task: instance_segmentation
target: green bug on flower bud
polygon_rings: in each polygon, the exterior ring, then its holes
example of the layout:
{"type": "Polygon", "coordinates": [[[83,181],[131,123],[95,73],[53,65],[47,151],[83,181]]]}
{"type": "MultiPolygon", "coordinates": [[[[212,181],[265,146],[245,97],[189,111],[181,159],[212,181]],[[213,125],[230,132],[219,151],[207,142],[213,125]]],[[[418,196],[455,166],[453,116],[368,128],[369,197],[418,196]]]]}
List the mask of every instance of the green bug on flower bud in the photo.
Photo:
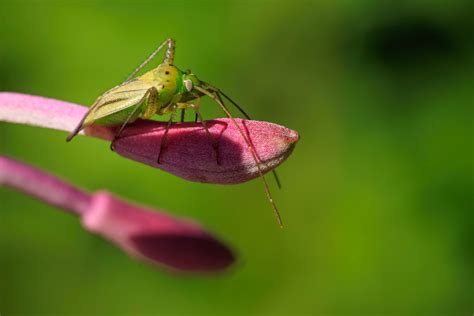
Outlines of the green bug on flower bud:
{"type": "MultiPolygon", "coordinates": [[[[209,96],[218,104],[235,125],[248,146],[256,163],[260,177],[263,181],[267,197],[272,205],[280,226],[283,225],[277,208],[273,200],[261,167],[261,162],[258,158],[255,148],[235,121],[223,101],[223,97],[231,102],[246,118],[250,119],[246,112],[237,104],[219,89],[199,79],[190,71],[183,71],[173,65],[175,49],[175,40],[167,39],[121,84],[107,91],[96,100],[74,130],[69,134],[66,140],[70,141],[83,129],[91,125],[120,126],[114,139],[119,138],[127,124],[133,122],[139,118],[144,119],[149,119],[156,115],[171,114],[160,145],[160,149],[157,158],[157,163],[160,164],[160,157],[166,144],[167,136],[177,110],[193,109],[211,141],[216,154],[216,163],[218,163],[218,144],[213,141],[205,122],[200,113],[200,97],[209,96]],[[167,47],[162,64],[140,76],[135,75],[155,57],[164,47],[167,47]],[[195,103],[189,102],[196,99],[195,103]]],[[[279,182],[275,172],[273,170],[278,186],[279,182]]]]}

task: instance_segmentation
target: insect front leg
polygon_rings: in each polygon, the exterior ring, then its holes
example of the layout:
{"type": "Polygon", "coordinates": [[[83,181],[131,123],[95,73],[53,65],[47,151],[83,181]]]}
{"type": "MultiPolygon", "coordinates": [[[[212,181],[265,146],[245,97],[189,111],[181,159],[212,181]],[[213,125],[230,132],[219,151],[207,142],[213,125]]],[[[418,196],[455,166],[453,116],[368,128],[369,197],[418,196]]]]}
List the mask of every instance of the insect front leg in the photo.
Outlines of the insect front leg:
{"type": "Polygon", "coordinates": [[[200,96],[197,96],[197,102],[196,104],[186,103],[177,103],[177,108],[185,109],[188,108],[193,108],[196,114],[196,118],[198,118],[206,132],[207,135],[214,150],[217,164],[220,165],[218,151],[218,142],[214,141],[211,134],[208,129],[207,125],[203,119],[201,114],[199,110],[200,106],[200,96]]]}

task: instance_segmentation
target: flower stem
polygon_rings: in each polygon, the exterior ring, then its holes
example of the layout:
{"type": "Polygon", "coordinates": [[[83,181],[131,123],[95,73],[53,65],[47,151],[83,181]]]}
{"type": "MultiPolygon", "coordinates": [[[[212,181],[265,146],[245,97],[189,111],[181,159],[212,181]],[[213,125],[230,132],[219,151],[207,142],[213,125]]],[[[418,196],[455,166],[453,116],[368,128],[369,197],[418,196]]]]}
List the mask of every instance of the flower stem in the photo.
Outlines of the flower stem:
{"type": "Polygon", "coordinates": [[[89,194],[56,177],[37,169],[6,157],[0,155],[0,186],[7,186],[27,194],[35,197],[44,202],[75,214],[80,215],[86,212],[91,202],[91,198],[89,194]]]}
{"type": "Polygon", "coordinates": [[[43,97],[17,93],[9,92],[0,92],[0,121],[29,125],[65,131],[70,131],[77,123],[86,112],[88,108],[75,104],[43,97]]]}

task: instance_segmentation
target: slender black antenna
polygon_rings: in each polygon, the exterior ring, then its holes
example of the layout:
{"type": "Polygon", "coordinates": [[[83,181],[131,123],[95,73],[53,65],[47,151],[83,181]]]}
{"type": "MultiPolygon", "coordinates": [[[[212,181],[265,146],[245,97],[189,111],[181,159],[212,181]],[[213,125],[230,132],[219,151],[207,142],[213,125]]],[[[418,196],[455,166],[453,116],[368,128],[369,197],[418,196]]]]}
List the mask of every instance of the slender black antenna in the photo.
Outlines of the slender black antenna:
{"type": "Polygon", "coordinates": [[[250,120],[251,119],[249,115],[234,101],[231,98],[221,91],[218,92],[223,96],[235,106],[246,118],[250,120]]]}
{"type": "Polygon", "coordinates": [[[278,188],[279,189],[281,189],[282,188],[280,180],[278,175],[276,171],[276,170],[273,169],[272,172],[273,175],[278,188]]]}
{"type": "MultiPolygon", "coordinates": [[[[251,120],[250,116],[235,102],[229,97],[223,93],[220,89],[211,86],[209,87],[213,88],[217,96],[221,102],[222,103],[224,104],[224,102],[221,97],[221,94],[235,106],[239,109],[242,114],[248,119],[251,120]]],[[[276,170],[272,170],[272,173],[273,175],[278,188],[281,189],[281,183],[277,174],[276,170]]]]}
{"type": "MultiPolygon", "coordinates": [[[[222,95],[224,97],[234,105],[248,120],[251,120],[250,116],[244,111],[242,107],[241,107],[234,101],[229,97],[221,90],[219,88],[215,87],[208,83],[204,83],[213,91],[216,92],[216,93],[220,99],[220,95],[222,95]]],[[[222,100],[221,98],[221,101],[223,104],[222,100]]]]}

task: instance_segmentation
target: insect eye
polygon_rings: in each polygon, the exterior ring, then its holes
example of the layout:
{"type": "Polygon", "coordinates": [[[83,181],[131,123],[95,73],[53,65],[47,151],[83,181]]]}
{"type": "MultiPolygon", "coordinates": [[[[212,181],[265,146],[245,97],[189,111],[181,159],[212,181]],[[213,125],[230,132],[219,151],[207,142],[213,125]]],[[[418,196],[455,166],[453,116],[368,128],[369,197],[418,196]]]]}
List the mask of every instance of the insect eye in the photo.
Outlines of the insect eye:
{"type": "Polygon", "coordinates": [[[184,80],[184,84],[186,88],[186,89],[188,92],[192,91],[193,87],[193,84],[191,80],[187,79],[188,80],[184,80]]]}

